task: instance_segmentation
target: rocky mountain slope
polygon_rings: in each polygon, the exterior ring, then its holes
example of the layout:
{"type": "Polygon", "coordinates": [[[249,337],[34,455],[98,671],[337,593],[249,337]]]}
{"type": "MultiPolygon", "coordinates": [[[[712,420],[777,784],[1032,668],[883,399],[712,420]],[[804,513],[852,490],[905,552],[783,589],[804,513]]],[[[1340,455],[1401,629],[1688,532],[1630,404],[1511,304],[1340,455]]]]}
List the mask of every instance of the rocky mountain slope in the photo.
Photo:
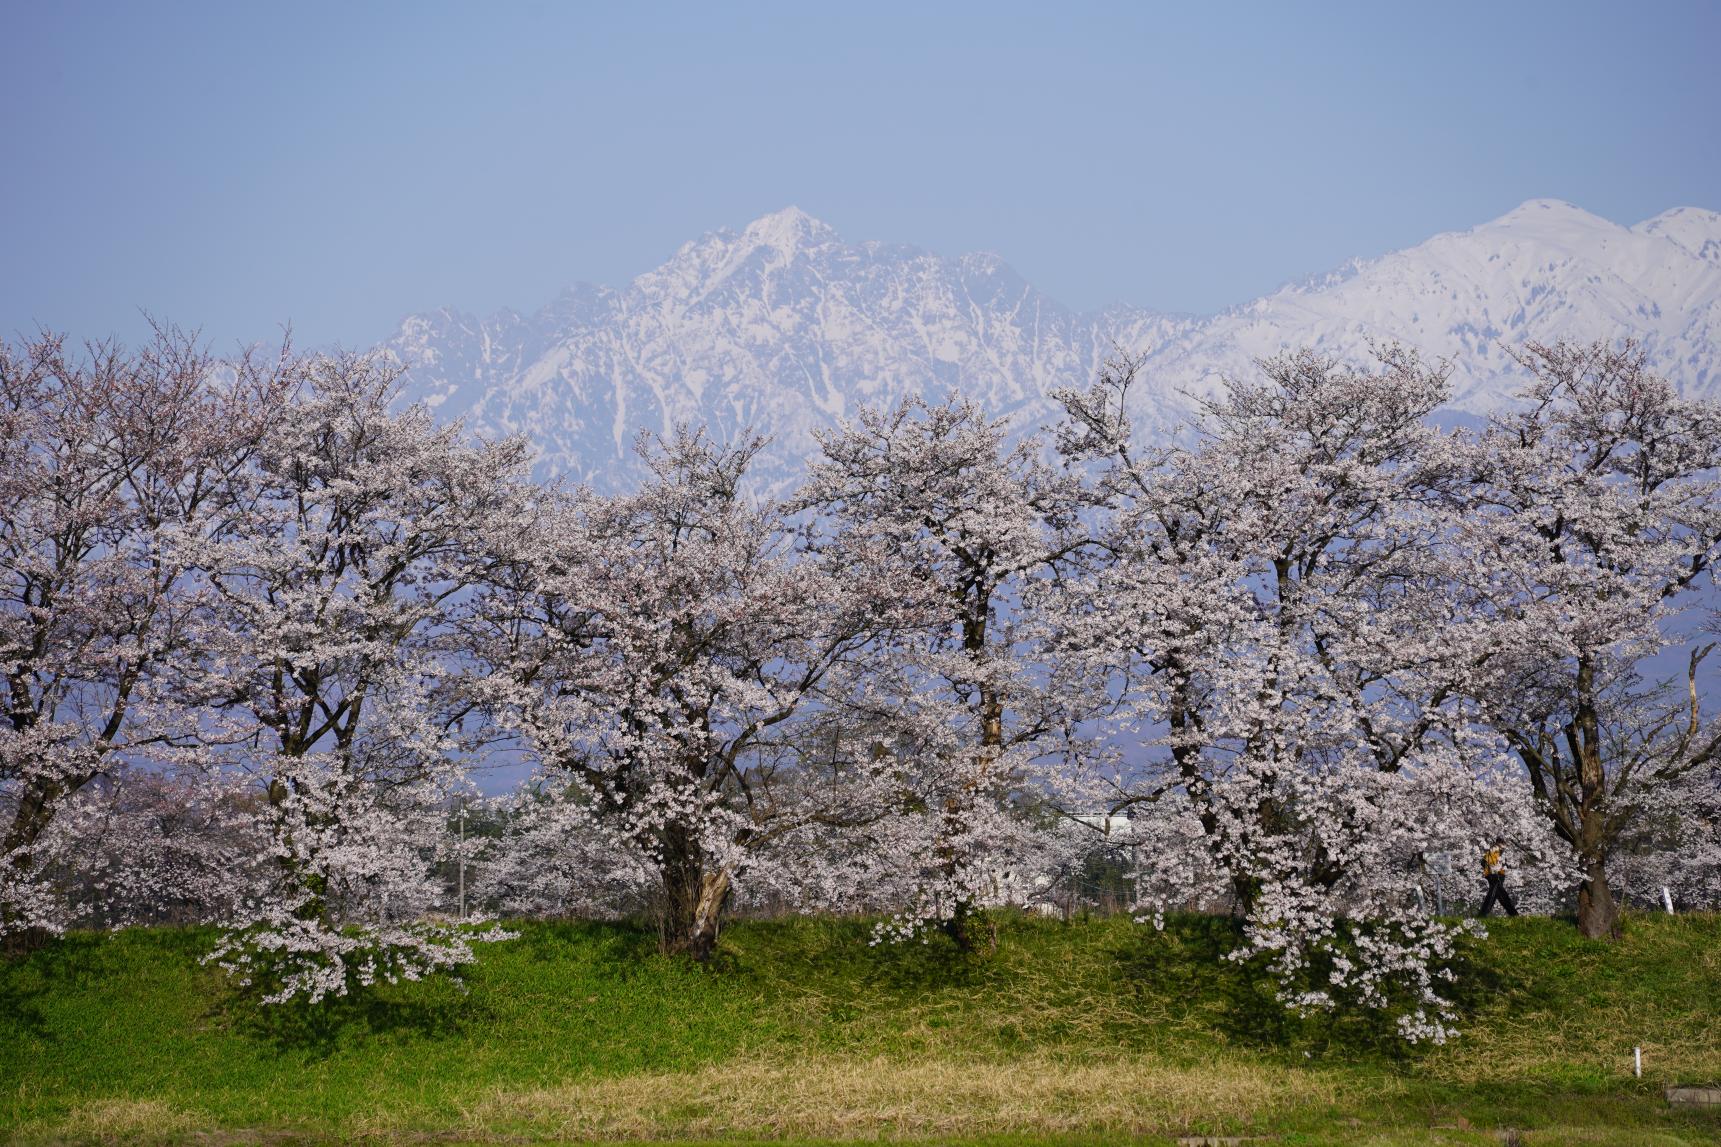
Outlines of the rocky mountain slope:
{"type": "Polygon", "coordinates": [[[636,433],[692,420],[727,438],[753,426],[774,438],[764,465],[768,482],[788,481],[815,445],[812,433],[865,404],[892,403],[907,394],[963,391],[1026,426],[1052,417],[1051,389],[1087,383],[1115,347],[1146,357],[1139,415],[1146,425],[1168,425],[1226,375],[1247,376],[1257,358],[1305,343],[1345,360],[1367,360],[1371,344],[1395,339],[1454,365],[1454,408],[1474,415],[1507,399],[1519,382],[1504,349],[1531,340],[1630,336],[1641,339],[1660,369],[1693,393],[1721,395],[1721,214],[1681,207],[1627,229],[1562,202],[1537,199],[1483,225],[1293,284],[1213,317],[1177,316],[1120,306],[1095,313],[1075,313],[1035,289],[993,254],[946,257],[883,242],[846,243],[828,226],[793,208],[696,240],[624,288],[576,286],[530,317],[507,311],[482,319],[446,310],[409,317],[385,346],[409,368],[409,394],[485,433],[524,432],[539,445],[543,469],[605,486],[627,480],[636,433]]]}

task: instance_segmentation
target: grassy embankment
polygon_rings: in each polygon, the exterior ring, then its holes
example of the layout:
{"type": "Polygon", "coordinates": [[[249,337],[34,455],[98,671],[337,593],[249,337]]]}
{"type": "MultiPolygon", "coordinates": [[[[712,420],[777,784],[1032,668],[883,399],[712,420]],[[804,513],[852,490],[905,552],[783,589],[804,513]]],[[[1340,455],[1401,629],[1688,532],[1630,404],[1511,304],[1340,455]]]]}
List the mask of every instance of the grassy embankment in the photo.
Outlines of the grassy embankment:
{"type": "Polygon", "coordinates": [[[1659,1092],[1664,1083],[1721,1081],[1721,918],[1632,918],[1618,943],[1583,942],[1565,921],[1496,921],[1468,956],[1465,1036],[1445,1048],[1409,1052],[1366,1023],[1292,1021],[1257,975],[1216,959],[1232,942],[1226,921],[1182,918],[1161,934],[1117,920],[1073,924],[1005,920],[995,952],[964,957],[944,941],[869,949],[863,922],[810,920],[741,924],[726,932],[718,965],[705,970],[656,956],[650,934],[612,925],[531,925],[518,940],[485,949],[464,993],[444,981],[404,986],[317,1008],[256,1009],[196,958],[209,946],[206,932],[159,930],[70,938],[20,964],[0,967],[0,1141],[282,1143],[334,1140],[485,1142],[883,1138],[1006,1143],[1160,1141],[1198,1133],[1266,1136],[1283,1143],[1519,1143],[1668,1144],[1721,1142],[1721,1113],[1669,1111],[1659,1092]],[[1632,1046],[1645,1049],[1644,1079],[1632,1078],[1632,1046]]]}

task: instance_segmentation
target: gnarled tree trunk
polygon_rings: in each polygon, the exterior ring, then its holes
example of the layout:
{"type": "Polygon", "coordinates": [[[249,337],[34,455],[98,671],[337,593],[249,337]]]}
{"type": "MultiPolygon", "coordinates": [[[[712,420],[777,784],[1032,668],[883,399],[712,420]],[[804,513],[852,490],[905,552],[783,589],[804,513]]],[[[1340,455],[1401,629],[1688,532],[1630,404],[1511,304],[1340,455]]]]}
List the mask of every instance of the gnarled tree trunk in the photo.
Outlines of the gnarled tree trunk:
{"type": "Polygon", "coordinates": [[[715,952],[724,909],[731,886],[731,874],[726,867],[708,868],[703,850],[685,832],[672,832],[663,840],[662,899],[660,907],[660,947],[667,954],[688,955],[701,962],[709,960],[715,952]]]}

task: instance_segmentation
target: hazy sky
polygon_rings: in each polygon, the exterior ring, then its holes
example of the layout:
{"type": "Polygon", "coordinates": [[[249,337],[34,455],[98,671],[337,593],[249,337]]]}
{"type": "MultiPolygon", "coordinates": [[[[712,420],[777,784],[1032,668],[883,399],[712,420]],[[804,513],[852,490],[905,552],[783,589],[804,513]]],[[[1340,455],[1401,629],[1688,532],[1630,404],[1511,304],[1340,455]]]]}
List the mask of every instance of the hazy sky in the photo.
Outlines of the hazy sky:
{"type": "Polygon", "coordinates": [[[534,309],[576,280],[621,284],[701,233],[795,203],[853,239],[896,239],[946,253],[995,250],[1051,295],[1082,309],[1119,301],[1170,310],[1209,312],[1359,254],[1374,254],[1495,217],[1528,197],[1559,197],[1626,224],[1679,204],[1721,209],[1721,3],[1014,4],[570,4],[77,3],[0,0],[0,337],[47,325],[79,335],[139,335],[142,309],[202,330],[219,344],[270,337],[289,320],[304,344],[378,342],[404,314],[449,303],[465,310],[534,309]]]}

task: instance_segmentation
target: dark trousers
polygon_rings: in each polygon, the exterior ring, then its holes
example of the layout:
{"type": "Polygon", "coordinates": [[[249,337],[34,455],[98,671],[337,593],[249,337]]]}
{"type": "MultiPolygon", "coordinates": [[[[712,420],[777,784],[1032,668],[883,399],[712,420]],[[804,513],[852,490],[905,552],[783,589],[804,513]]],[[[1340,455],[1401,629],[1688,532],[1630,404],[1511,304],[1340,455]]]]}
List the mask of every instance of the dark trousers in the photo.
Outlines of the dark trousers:
{"type": "Polygon", "coordinates": [[[1497,900],[1510,916],[1519,915],[1515,903],[1505,886],[1504,874],[1487,874],[1487,892],[1478,915],[1488,916],[1497,900]]]}

